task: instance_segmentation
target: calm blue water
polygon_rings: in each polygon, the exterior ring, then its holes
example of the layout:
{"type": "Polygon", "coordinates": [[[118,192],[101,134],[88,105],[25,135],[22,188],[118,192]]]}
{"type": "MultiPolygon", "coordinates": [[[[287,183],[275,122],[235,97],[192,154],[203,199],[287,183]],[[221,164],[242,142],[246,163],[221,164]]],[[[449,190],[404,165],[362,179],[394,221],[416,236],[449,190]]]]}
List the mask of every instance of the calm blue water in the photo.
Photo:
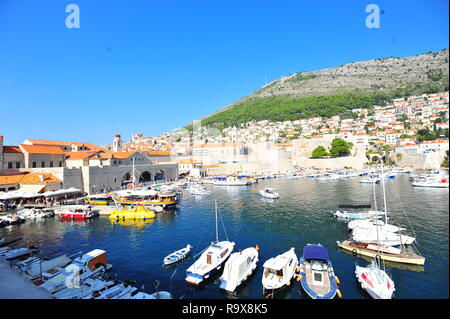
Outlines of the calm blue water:
{"type": "MultiPolygon", "coordinates": [[[[28,222],[19,226],[0,229],[0,236],[9,239],[24,237],[22,241],[15,243],[15,247],[33,245],[41,247],[42,254],[54,254],[84,252],[97,248],[106,250],[109,262],[113,265],[112,273],[116,273],[119,279],[136,280],[136,288],[145,285],[145,291],[154,292],[154,280],[160,281],[160,290],[171,290],[176,298],[263,298],[261,281],[264,261],[294,247],[299,258],[306,243],[319,243],[327,247],[336,273],[341,281],[340,288],[344,298],[369,298],[358,286],[354,273],[355,262],[365,265],[367,261],[337,248],[336,241],[349,238],[346,223],[330,217],[329,211],[337,208],[338,203],[372,203],[372,185],[359,183],[359,178],[342,181],[319,182],[308,178],[293,180],[280,178],[262,181],[251,186],[241,187],[206,186],[214,192],[203,197],[191,196],[186,191],[178,210],[160,213],[154,221],[130,225],[112,224],[107,217],[100,217],[87,222],[62,222],[58,217],[38,222],[28,222]],[[210,280],[204,287],[194,288],[184,282],[185,270],[194,262],[193,255],[207,247],[215,237],[214,200],[217,200],[226,233],[219,219],[219,240],[229,239],[237,243],[235,249],[243,249],[258,244],[260,248],[259,266],[251,278],[233,296],[219,290],[218,276],[210,280]],[[162,267],[162,260],[168,254],[183,247],[189,243],[194,246],[194,254],[186,260],[168,268],[162,267]],[[258,191],[264,187],[273,187],[281,195],[280,199],[273,201],[262,198],[258,191]]],[[[398,176],[393,180],[386,180],[388,210],[412,235],[411,226],[416,234],[419,252],[426,257],[425,267],[387,265],[396,287],[395,298],[449,298],[448,256],[449,230],[449,189],[425,189],[412,187],[406,176],[398,176]]],[[[296,283],[277,294],[274,298],[304,298],[300,283],[296,283]]],[[[377,185],[378,204],[382,207],[382,185],[377,185]]]]}

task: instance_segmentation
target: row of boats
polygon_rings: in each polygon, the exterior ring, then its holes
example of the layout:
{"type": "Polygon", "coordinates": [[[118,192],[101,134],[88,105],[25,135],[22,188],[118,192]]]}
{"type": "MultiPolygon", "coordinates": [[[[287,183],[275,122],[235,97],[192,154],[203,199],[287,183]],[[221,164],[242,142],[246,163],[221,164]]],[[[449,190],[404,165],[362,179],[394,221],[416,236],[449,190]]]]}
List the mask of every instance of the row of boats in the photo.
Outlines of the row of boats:
{"type": "MultiPolygon", "coordinates": [[[[0,258],[9,263],[12,269],[18,272],[25,278],[29,279],[32,284],[47,291],[56,299],[172,299],[172,293],[165,291],[157,291],[151,294],[144,291],[144,286],[140,289],[132,286],[133,282],[127,280],[120,281],[107,275],[107,271],[111,270],[112,265],[108,263],[105,250],[96,249],[84,254],[79,253],[71,256],[65,254],[49,259],[36,256],[39,250],[35,247],[25,248],[10,249],[7,245],[13,242],[8,243],[4,243],[4,239],[0,239],[0,258]]],[[[156,280],[155,286],[157,290],[159,284],[156,280]]]]}
{"type": "MultiPolygon", "coordinates": [[[[326,248],[320,245],[308,245],[304,247],[302,258],[298,258],[293,247],[288,251],[266,261],[263,265],[264,269],[262,282],[265,292],[274,292],[290,285],[293,280],[300,281],[303,288],[310,297],[316,299],[333,299],[337,293],[341,298],[342,296],[338,288],[339,280],[335,274],[326,248]]],[[[259,261],[259,246],[246,248],[234,253],[235,242],[227,240],[219,241],[217,223],[218,218],[217,203],[216,204],[215,214],[216,218],[216,240],[203,250],[198,258],[186,271],[185,282],[197,286],[211,278],[217,273],[222,271],[219,288],[232,293],[251,276],[256,269],[259,261]]],[[[164,258],[164,265],[169,265],[182,260],[190,253],[193,248],[190,244],[185,247],[171,254],[164,258]]]]}

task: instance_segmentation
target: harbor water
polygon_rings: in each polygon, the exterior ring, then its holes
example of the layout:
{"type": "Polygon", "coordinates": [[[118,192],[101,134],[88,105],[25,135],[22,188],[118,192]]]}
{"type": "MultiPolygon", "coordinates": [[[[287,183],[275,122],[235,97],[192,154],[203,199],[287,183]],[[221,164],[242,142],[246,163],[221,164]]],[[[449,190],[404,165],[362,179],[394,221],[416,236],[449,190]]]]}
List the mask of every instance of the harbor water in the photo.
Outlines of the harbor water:
{"type": "MultiPolygon", "coordinates": [[[[155,292],[155,279],[160,282],[159,290],[170,290],[176,298],[190,299],[203,298],[264,298],[261,281],[264,262],[294,247],[299,258],[306,243],[319,243],[327,248],[336,274],[340,280],[340,289],[344,298],[359,299],[369,297],[359,286],[355,276],[355,263],[366,265],[369,261],[338,248],[335,241],[348,239],[350,235],[345,222],[332,218],[329,211],[336,210],[339,204],[358,204],[373,203],[372,185],[359,183],[359,178],[335,181],[320,182],[310,178],[294,179],[279,178],[264,180],[250,186],[223,186],[205,185],[212,193],[200,196],[194,196],[185,191],[177,209],[158,214],[154,220],[137,222],[113,223],[104,215],[88,221],[63,221],[57,216],[39,221],[25,223],[0,229],[0,236],[10,240],[21,237],[21,241],[14,243],[12,248],[34,245],[40,248],[41,255],[56,256],[65,253],[69,255],[98,248],[106,251],[109,264],[114,265],[110,274],[116,274],[119,280],[136,280],[135,287],[143,287],[146,292],[155,292]],[[215,240],[215,220],[214,203],[217,199],[220,218],[218,224],[219,240],[228,239],[235,242],[235,251],[258,245],[260,249],[258,267],[252,276],[232,295],[219,289],[219,274],[209,279],[204,286],[197,287],[191,286],[184,281],[186,270],[195,260],[195,256],[215,240]],[[185,260],[169,267],[163,267],[163,258],[170,253],[188,245],[194,246],[192,255],[185,260]],[[271,187],[281,195],[276,201],[263,198],[258,192],[265,187],[271,187]]],[[[394,179],[386,180],[387,207],[391,223],[398,223],[407,229],[406,234],[416,237],[418,250],[426,259],[424,266],[410,266],[398,264],[386,264],[387,269],[395,283],[394,298],[449,298],[449,292],[449,197],[449,189],[416,188],[411,185],[407,175],[399,175],[394,179]]],[[[272,298],[307,298],[299,282],[293,281],[290,286],[275,294],[272,298]]],[[[384,210],[382,184],[376,186],[378,210],[384,210]]]]}

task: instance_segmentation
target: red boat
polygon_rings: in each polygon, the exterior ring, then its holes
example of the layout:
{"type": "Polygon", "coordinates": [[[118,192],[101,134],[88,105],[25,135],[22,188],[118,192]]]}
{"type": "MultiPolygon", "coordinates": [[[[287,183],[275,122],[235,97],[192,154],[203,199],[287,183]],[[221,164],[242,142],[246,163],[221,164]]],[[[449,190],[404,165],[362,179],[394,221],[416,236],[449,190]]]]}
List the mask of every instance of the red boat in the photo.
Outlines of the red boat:
{"type": "Polygon", "coordinates": [[[93,212],[89,209],[84,209],[79,208],[75,209],[71,209],[67,212],[62,213],[60,214],[61,218],[66,219],[75,219],[80,220],[89,219],[93,217],[93,212]]]}

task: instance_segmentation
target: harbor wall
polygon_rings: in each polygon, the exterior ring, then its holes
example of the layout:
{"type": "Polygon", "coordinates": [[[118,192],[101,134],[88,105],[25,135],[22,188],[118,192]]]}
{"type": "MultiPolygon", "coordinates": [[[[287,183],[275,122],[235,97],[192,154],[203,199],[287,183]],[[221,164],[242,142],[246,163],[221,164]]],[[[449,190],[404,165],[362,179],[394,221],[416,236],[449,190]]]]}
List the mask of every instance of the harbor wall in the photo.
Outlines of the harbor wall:
{"type": "MultiPolygon", "coordinates": [[[[446,154],[445,151],[435,151],[437,152],[432,152],[424,154],[418,154],[412,155],[402,154],[401,160],[397,160],[397,164],[401,166],[408,167],[412,167],[415,169],[427,170],[430,169],[438,169],[440,168],[446,154]]],[[[394,160],[397,157],[393,156],[394,160]]]]}
{"type": "Polygon", "coordinates": [[[342,169],[345,167],[350,167],[354,169],[363,169],[366,164],[368,160],[365,154],[365,150],[356,149],[354,155],[350,156],[334,158],[327,158],[315,159],[307,157],[300,157],[294,158],[295,165],[298,167],[305,168],[334,169],[342,169]]]}

